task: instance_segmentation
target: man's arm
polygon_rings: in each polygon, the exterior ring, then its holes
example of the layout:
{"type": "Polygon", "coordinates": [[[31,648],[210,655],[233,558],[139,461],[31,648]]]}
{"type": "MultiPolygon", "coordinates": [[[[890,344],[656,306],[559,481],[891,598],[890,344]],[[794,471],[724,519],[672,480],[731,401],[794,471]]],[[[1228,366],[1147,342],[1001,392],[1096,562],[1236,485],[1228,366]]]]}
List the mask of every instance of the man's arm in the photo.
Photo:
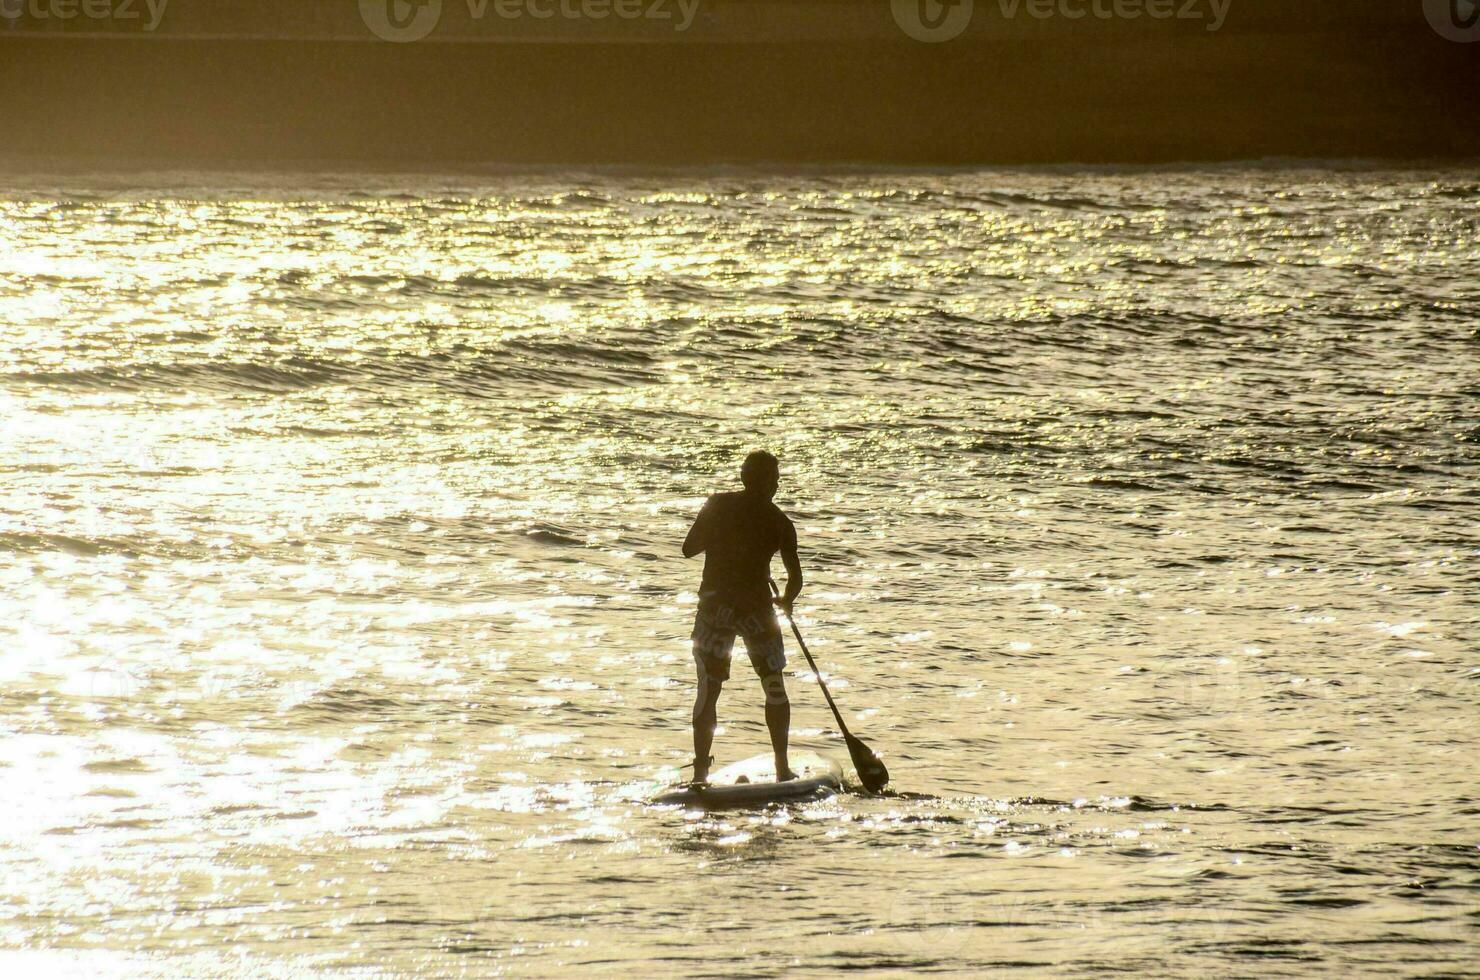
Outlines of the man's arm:
{"type": "Polygon", "coordinates": [[[705,550],[708,544],[709,527],[712,519],[712,497],[705,502],[688,533],[682,547],[682,551],[685,558],[692,558],[705,550]]]}
{"type": "Polygon", "coordinates": [[[789,618],[792,614],[793,603],[803,589],[803,576],[798,554],[795,528],[788,523],[781,549],[781,556],[787,572],[787,584],[784,595],[779,602],[789,618]]]}

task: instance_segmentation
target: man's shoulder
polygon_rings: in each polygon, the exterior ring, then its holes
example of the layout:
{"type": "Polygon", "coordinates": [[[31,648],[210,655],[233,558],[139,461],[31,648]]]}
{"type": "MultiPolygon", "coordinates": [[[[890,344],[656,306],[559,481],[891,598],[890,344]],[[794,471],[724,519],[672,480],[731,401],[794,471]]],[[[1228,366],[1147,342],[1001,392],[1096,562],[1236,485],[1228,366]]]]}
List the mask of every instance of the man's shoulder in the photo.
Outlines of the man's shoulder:
{"type": "Polygon", "coordinates": [[[784,511],[772,501],[770,506],[778,527],[784,535],[789,538],[794,538],[796,532],[794,523],[784,511]]]}

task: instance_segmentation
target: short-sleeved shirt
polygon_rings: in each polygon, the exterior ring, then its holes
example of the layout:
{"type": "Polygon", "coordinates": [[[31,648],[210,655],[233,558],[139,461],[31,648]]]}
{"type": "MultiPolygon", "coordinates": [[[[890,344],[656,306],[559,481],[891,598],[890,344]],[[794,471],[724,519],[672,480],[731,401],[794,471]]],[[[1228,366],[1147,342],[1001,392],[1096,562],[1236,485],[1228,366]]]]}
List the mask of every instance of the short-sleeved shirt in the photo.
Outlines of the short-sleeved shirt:
{"type": "Polygon", "coordinates": [[[711,496],[702,509],[696,523],[701,525],[706,557],[700,589],[701,601],[719,602],[742,614],[769,611],[771,604],[769,581],[770,560],[779,551],[797,549],[795,526],[771,500],[741,492],[726,492],[711,496]]]}

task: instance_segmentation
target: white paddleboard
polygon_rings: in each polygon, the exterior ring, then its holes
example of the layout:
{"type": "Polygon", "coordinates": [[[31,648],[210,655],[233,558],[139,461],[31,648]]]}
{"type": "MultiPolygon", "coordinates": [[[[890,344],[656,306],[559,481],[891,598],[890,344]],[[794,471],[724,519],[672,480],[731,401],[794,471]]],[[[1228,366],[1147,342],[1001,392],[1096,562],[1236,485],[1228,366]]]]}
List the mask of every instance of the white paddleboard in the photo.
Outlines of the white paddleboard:
{"type": "Polygon", "coordinates": [[[728,766],[711,774],[710,782],[702,786],[681,787],[661,793],[651,800],[654,804],[712,808],[759,806],[777,802],[797,802],[823,798],[842,790],[842,769],[837,763],[810,752],[802,752],[791,755],[790,764],[798,779],[776,782],[773,757],[769,754],[759,755],[728,766]]]}

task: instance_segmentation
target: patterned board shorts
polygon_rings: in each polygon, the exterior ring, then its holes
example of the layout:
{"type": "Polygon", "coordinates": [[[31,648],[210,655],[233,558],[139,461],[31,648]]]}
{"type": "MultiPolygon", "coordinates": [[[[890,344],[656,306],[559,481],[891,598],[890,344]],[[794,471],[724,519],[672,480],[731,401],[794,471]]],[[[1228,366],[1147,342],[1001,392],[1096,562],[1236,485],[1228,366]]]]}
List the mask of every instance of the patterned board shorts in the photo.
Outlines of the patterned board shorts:
{"type": "Polygon", "coordinates": [[[743,636],[750,661],[758,676],[764,678],[781,672],[786,664],[782,635],[774,613],[769,610],[763,613],[740,613],[724,604],[701,599],[692,634],[693,654],[697,664],[709,678],[719,681],[729,680],[732,650],[737,635],[743,636]]]}

